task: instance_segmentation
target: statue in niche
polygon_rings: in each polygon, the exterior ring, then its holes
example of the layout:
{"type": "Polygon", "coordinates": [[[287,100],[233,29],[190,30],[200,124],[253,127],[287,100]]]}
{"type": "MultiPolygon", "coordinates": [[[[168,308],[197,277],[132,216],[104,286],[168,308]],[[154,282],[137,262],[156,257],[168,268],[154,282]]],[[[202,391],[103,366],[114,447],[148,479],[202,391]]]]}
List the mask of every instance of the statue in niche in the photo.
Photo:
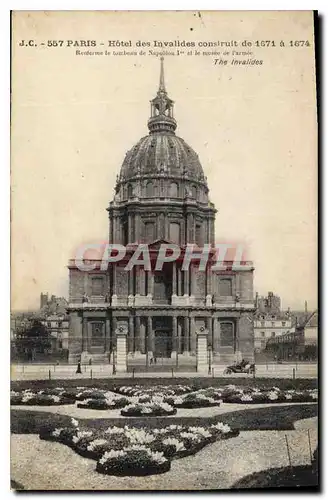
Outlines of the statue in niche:
{"type": "Polygon", "coordinates": [[[192,197],[192,192],[189,186],[185,186],[185,197],[192,197]]]}

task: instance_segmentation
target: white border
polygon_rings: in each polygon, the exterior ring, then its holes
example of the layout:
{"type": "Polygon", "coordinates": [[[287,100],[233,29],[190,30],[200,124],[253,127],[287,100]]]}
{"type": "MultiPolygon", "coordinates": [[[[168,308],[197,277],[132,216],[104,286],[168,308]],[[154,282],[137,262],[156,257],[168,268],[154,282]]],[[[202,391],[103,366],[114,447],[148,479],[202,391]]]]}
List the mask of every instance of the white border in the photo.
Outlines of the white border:
{"type": "MultiPolygon", "coordinates": [[[[309,10],[318,9],[320,14],[324,16],[327,11],[327,2],[320,0],[315,3],[301,0],[295,2],[278,0],[265,2],[234,0],[217,2],[205,0],[199,1],[178,2],[174,0],[167,0],[154,5],[154,2],[126,0],[115,1],[97,0],[90,1],[58,0],[51,0],[44,2],[37,0],[32,1],[16,0],[2,0],[0,8],[0,30],[1,42],[0,46],[2,67],[0,82],[2,87],[1,125],[0,141],[3,154],[0,171],[0,201],[1,241],[0,252],[2,265],[0,283],[1,302],[0,317],[0,336],[1,342],[0,351],[1,355],[0,370],[1,394],[3,403],[2,410],[1,429],[3,434],[1,441],[1,449],[9,448],[9,408],[7,408],[9,379],[9,340],[10,336],[9,299],[10,274],[9,267],[9,244],[10,240],[9,219],[10,193],[9,195],[10,166],[9,118],[10,114],[9,98],[10,69],[10,35],[9,14],[10,10],[202,10],[309,10]]],[[[9,486],[9,455],[2,454],[0,482],[2,496],[6,498],[10,495],[9,486]]],[[[328,215],[327,206],[323,204],[323,211],[321,215],[323,224],[322,230],[324,234],[323,243],[326,250],[327,223],[328,215]]],[[[326,178],[323,174],[325,165],[321,164],[323,186],[322,197],[323,201],[326,193],[326,178]]],[[[323,81],[325,81],[324,74],[326,56],[324,55],[321,69],[323,81]]],[[[321,278],[323,283],[327,283],[328,277],[326,267],[321,278]]],[[[324,53],[327,48],[326,38],[323,32],[322,49],[324,53]]],[[[323,122],[326,115],[326,107],[322,101],[323,108],[321,118],[323,122]]],[[[328,350],[326,348],[322,354],[322,360],[327,359],[328,350]]],[[[326,300],[323,293],[323,311],[326,310],[326,300]]],[[[322,329],[321,338],[321,346],[323,343],[323,321],[321,320],[322,329]]],[[[324,483],[325,471],[321,470],[321,475],[324,483]]],[[[326,90],[321,83],[321,95],[326,90]]],[[[229,493],[229,498],[236,496],[229,493]]],[[[287,498],[287,493],[281,496],[287,498]]],[[[326,256],[323,251],[322,259],[326,256]]]]}

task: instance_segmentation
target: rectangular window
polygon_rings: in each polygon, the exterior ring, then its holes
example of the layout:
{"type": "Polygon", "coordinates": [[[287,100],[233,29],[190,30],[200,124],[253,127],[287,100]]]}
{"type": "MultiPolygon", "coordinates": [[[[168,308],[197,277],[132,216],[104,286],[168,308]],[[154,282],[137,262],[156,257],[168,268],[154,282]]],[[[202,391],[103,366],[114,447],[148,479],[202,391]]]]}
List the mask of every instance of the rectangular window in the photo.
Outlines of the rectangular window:
{"type": "Polygon", "coordinates": [[[272,338],[274,338],[276,334],[274,333],[276,332],[272,332],[271,335],[272,338]]]}
{"type": "Polygon", "coordinates": [[[264,337],[265,337],[265,332],[261,332],[261,336],[264,337]]]}
{"type": "Polygon", "coordinates": [[[232,296],[232,280],[230,279],[220,279],[219,282],[219,295],[222,296],[232,296]]]}
{"type": "Polygon", "coordinates": [[[234,341],[234,332],[233,323],[229,322],[221,322],[220,327],[220,343],[222,347],[233,347],[234,341]]]}
{"type": "Polygon", "coordinates": [[[103,295],[103,277],[93,277],[92,280],[92,295],[94,296],[98,296],[103,295]]]}
{"type": "Polygon", "coordinates": [[[265,327],[265,321],[261,321],[261,327],[265,327]]]}

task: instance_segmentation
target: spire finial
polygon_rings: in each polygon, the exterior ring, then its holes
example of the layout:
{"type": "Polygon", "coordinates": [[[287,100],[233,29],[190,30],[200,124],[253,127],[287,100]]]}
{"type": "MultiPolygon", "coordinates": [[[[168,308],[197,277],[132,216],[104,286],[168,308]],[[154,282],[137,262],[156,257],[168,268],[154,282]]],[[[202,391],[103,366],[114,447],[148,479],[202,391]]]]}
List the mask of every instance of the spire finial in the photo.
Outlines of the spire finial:
{"type": "Polygon", "coordinates": [[[164,92],[166,93],[165,85],[164,74],[164,58],[162,55],[160,59],[161,61],[160,75],[159,92],[164,92]]]}

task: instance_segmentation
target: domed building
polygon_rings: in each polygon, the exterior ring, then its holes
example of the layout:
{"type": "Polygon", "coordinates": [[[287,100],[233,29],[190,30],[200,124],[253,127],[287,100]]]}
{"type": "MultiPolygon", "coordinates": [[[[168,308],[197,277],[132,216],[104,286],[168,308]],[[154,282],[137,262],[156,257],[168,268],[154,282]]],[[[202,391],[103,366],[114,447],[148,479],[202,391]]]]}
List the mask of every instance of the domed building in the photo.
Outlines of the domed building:
{"type": "Polygon", "coordinates": [[[207,364],[226,363],[239,358],[253,359],[254,346],[253,323],[253,265],[248,262],[221,270],[214,270],[215,240],[214,226],[216,210],[209,198],[209,188],[197,153],[181,138],[176,134],[177,124],[174,114],[174,103],[167,94],[164,78],[164,66],[162,57],[158,92],[150,103],[149,133],[127,152],[116,182],[114,199],[107,208],[109,219],[109,243],[122,245],[127,249],[124,260],[109,264],[107,269],[95,262],[92,271],[81,271],[74,261],[69,263],[70,283],[69,313],[70,317],[70,357],[72,361],[90,359],[103,362],[119,363],[117,332],[127,332],[126,352],[128,368],[142,368],[151,364],[166,367],[197,368],[197,332],[206,332],[206,350],[207,364]],[[195,253],[201,252],[205,244],[209,251],[209,260],[205,272],[198,271],[199,259],[184,269],[183,260],[187,247],[194,244],[195,253]],[[157,269],[156,262],[162,244],[176,244],[180,250],[178,259],[165,262],[161,270],[157,269]],[[151,266],[137,265],[126,271],[127,263],[140,244],[147,244],[151,266]]]}

